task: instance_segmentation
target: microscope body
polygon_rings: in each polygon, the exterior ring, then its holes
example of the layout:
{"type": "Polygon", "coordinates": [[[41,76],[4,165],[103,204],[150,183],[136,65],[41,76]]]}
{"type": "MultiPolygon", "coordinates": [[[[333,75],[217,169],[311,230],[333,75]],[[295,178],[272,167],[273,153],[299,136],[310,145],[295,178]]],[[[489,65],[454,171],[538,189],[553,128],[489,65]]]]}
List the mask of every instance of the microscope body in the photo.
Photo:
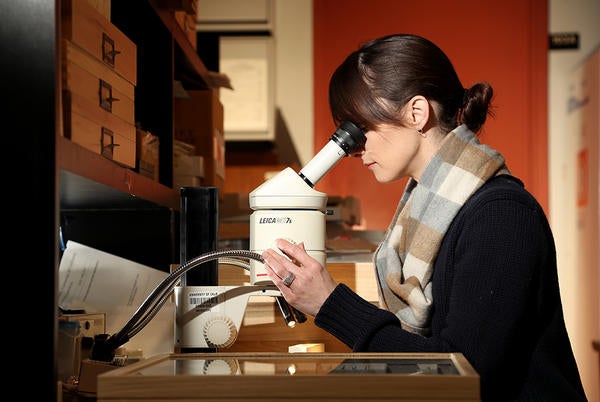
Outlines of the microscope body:
{"type": "MultiPolygon", "coordinates": [[[[304,243],[306,252],[324,265],[326,261],[325,241],[326,237],[326,215],[327,195],[311,188],[296,171],[290,168],[286,168],[251,192],[249,200],[253,212],[250,217],[250,250],[258,254],[269,248],[275,248],[274,241],[278,238],[284,238],[297,243],[304,243]]],[[[255,260],[250,260],[250,285],[238,286],[180,286],[175,288],[175,347],[181,349],[216,348],[228,348],[236,341],[250,296],[272,296],[279,299],[278,303],[284,303],[281,293],[268,277],[263,264],[255,260]]]]}
{"type": "MultiPolygon", "coordinates": [[[[325,240],[326,236],[327,195],[314,189],[314,185],[344,157],[364,149],[366,138],[363,130],[346,120],[336,130],[327,144],[298,172],[288,167],[260,185],[249,194],[249,204],[253,212],[250,217],[250,251],[260,255],[266,249],[275,249],[275,239],[282,238],[298,244],[303,243],[306,253],[325,266],[326,260],[325,240]]],[[[237,338],[249,298],[254,295],[274,296],[288,325],[296,323],[289,316],[302,323],[298,316],[290,313],[290,307],[267,275],[263,263],[251,258],[249,265],[250,275],[250,286],[183,286],[175,288],[176,315],[175,320],[175,346],[181,348],[197,348],[230,347],[237,338]]]]}
{"type": "MultiPolygon", "coordinates": [[[[250,250],[259,254],[270,248],[276,249],[274,241],[279,238],[283,238],[297,244],[303,243],[308,254],[324,265],[326,260],[325,242],[326,236],[326,216],[327,194],[315,190],[306,183],[298,173],[288,167],[277,174],[250,193],[249,198],[250,208],[254,211],[250,217],[250,250]]],[[[254,260],[251,263],[250,277],[251,284],[257,284],[270,283],[263,264],[254,260]]]]}

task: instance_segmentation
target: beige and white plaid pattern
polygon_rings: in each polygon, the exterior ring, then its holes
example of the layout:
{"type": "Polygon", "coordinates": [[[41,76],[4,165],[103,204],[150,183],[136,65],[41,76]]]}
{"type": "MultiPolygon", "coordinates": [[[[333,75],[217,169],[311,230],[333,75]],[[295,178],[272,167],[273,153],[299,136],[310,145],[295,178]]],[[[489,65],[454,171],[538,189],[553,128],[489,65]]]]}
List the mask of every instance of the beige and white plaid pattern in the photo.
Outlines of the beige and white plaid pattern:
{"type": "Polygon", "coordinates": [[[510,174],[502,155],[487,146],[480,143],[476,135],[465,126],[461,125],[447,135],[418,182],[411,178],[406,187],[385,237],[375,253],[374,258],[379,287],[380,304],[397,315],[406,330],[428,336],[430,329],[430,316],[433,303],[431,285],[431,280],[433,265],[446,230],[462,206],[477,189],[491,177],[501,174],[510,174]]]}

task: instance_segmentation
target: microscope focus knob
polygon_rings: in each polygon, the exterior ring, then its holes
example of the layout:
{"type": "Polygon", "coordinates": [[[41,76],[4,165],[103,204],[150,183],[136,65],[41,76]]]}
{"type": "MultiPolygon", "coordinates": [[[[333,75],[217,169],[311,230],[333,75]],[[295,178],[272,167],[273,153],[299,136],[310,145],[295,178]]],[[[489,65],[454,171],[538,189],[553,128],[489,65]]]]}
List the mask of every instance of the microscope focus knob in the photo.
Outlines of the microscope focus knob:
{"type": "Polygon", "coordinates": [[[237,328],[231,319],[226,316],[218,316],[212,318],[205,323],[203,334],[206,342],[209,347],[227,348],[227,347],[231,346],[237,337],[237,328]]]}

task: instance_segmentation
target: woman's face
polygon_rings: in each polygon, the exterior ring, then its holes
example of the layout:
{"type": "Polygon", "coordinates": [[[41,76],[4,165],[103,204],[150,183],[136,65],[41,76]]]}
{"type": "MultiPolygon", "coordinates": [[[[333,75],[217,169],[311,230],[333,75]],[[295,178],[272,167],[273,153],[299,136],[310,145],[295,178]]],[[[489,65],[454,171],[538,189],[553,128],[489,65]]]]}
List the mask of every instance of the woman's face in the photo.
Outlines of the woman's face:
{"type": "Polygon", "coordinates": [[[366,141],[364,150],[360,156],[365,166],[372,171],[377,181],[384,183],[392,182],[410,176],[418,180],[418,179],[427,161],[423,161],[419,152],[422,138],[414,128],[400,127],[387,124],[380,124],[377,128],[366,133],[366,141]]]}

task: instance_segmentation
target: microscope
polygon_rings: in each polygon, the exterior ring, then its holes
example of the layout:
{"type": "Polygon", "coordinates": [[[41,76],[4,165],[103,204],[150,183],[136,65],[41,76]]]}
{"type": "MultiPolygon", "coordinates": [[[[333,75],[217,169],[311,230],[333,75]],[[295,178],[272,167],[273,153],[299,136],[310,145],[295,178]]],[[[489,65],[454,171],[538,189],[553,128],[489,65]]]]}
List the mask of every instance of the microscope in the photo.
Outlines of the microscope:
{"type": "Polygon", "coordinates": [[[287,324],[291,326],[306,319],[302,313],[289,306],[278,289],[267,276],[261,254],[266,249],[275,247],[274,243],[277,238],[285,238],[292,242],[304,243],[307,252],[324,266],[326,261],[325,239],[326,235],[327,195],[313,189],[314,185],[343,158],[364,149],[366,138],[362,130],[353,123],[345,121],[335,130],[328,142],[299,173],[288,167],[252,191],[249,196],[250,207],[254,211],[250,217],[250,250],[216,250],[190,259],[174,270],[156,286],[121,329],[112,335],[102,334],[95,336],[91,356],[92,360],[109,362],[114,359],[116,350],[127,342],[147,325],[173,295],[175,300],[174,347],[179,353],[194,352],[210,349],[230,347],[237,338],[249,298],[253,296],[271,296],[275,298],[287,324]],[[239,266],[250,271],[250,285],[236,286],[183,286],[180,279],[189,270],[210,261],[215,261],[239,266]]]}
{"type": "MultiPolygon", "coordinates": [[[[208,348],[226,348],[231,346],[237,338],[249,298],[253,296],[274,296],[288,326],[294,326],[295,322],[305,320],[301,313],[288,306],[276,286],[268,278],[260,255],[266,249],[275,247],[274,242],[278,237],[297,243],[303,242],[307,253],[325,266],[326,260],[325,240],[326,236],[327,195],[314,189],[315,184],[344,157],[363,150],[366,139],[363,130],[346,120],[335,131],[324,147],[298,173],[289,166],[259,186],[249,194],[249,204],[253,211],[250,217],[250,249],[247,255],[231,252],[234,257],[248,257],[249,263],[227,259],[228,263],[234,263],[250,271],[250,286],[178,286],[174,287],[175,301],[175,348],[184,351],[208,348]]],[[[226,260],[226,255],[218,253],[219,261],[226,260]]]]}

